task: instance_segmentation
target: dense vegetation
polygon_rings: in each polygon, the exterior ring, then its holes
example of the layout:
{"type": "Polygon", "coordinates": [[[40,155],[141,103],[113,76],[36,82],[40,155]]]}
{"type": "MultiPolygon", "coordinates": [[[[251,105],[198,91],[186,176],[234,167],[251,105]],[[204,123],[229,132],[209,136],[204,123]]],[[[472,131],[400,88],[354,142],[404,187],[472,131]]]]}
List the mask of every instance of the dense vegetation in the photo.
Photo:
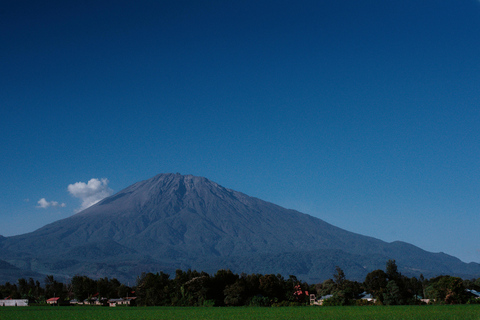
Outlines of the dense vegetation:
{"type": "Polygon", "coordinates": [[[429,300],[428,303],[447,304],[480,303],[479,299],[466,289],[478,291],[480,288],[480,279],[464,280],[460,278],[446,275],[440,276],[427,280],[421,275],[419,279],[415,277],[410,278],[405,276],[398,272],[397,266],[394,259],[386,262],[386,270],[376,270],[369,273],[362,284],[347,280],[342,270],[338,266],[333,278],[316,285],[316,291],[320,296],[330,295],[330,297],[324,301],[324,306],[343,305],[352,305],[373,304],[373,302],[368,302],[357,299],[358,295],[363,291],[372,295],[375,300],[375,304],[386,305],[411,305],[424,303],[429,300]]]}
{"type": "Polygon", "coordinates": [[[228,270],[220,270],[212,275],[202,272],[177,270],[173,278],[164,273],[144,273],[139,276],[136,285],[131,288],[115,279],[102,278],[95,280],[79,275],[73,277],[69,283],[58,282],[53,276],[47,276],[43,287],[39,281],[19,279],[17,284],[6,283],[0,286],[0,297],[9,297],[13,299],[28,299],[33,302],[43,302],[48,298],[56,296],[66,300],[76,299],[81,301],[95,297],[114,298],[132,296],[136,296],[137,305],[144,306],[297,306],[309,304],[309,293],[316,294],[317,298],[324,296],[323,306],[374,304],[360,298],[362,293],[369,293],[376,299],[375,304],[392,305],[407,305],[420,304],[422,298],[431,299],[431,303],[444,304],[459,304],[480,302],[468,289],[480,291],[480,279],[465,280],[445,275],[426,280],[421,275],[419,279],[414,277],[410,278],[399,273],[394,259],[386,262],[386,270],[376,270],[368,274],[363,283],[348,280],[341,268],[337,267],[333,278],[315,285],[310,285],[292,276],[285,278],[280,275],[243,274],[238,275],[228,270]]]}

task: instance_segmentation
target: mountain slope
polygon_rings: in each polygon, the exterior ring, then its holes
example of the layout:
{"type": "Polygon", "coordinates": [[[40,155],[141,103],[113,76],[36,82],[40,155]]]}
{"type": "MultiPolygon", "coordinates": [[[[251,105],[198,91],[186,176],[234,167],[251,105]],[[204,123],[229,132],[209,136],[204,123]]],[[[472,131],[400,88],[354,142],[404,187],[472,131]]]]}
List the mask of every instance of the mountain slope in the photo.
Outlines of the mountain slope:
{"type": "Polygon", "coordinates": [[[421,269],[424,275],[446,273],[453,274],[480,275],[480,264],[468,265],[449,255],[429,253],[409,244],[399,242],[389,243],[343,230],[311,216],[281,207],[221,186],[205,178],[188,175],[172,174],[160,174],[150,179],[139,182],[71,217],[55,222],[28,234],[5,238],[0,243],[0,258],[20,267],[39,272],[72,275],[80,271],[95,276],[117,277],[121,279],[135,278],[139,273],[133,274],[134,270],[145,271],[173,270],[177,268],[193,268],[213,272],[217,269],[227,267],[237,272],[247,271],[260,272],[260,266],[271,259],[269,272],[286,274],[295,271],[306,279],[321,279],[330,277],[334,270],[331,266],[336,260],[349,277],[349,268],[358,280],[373,268],[383,268],[387,258],[397,259],[400,268],[414,273],[421,269]],[[43,261],[42,267],[32,266],[30,260],[43,261]],[[302,261],[301,265],[284,257],[290,256],[302,261]]]}

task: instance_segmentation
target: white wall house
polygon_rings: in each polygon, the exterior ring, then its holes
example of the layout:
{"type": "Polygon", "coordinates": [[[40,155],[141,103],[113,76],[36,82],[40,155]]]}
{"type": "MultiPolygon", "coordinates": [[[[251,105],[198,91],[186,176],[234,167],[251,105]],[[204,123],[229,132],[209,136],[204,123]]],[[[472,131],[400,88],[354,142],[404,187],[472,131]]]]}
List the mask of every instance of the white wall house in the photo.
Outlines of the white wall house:
{"type": "Polygon", "coordinates": [[[3,306],[14,306],[12,307],[19,306],[28,306],[28,299],[3,299],[1,300],[0,301],[0,307],[3,306]]]}

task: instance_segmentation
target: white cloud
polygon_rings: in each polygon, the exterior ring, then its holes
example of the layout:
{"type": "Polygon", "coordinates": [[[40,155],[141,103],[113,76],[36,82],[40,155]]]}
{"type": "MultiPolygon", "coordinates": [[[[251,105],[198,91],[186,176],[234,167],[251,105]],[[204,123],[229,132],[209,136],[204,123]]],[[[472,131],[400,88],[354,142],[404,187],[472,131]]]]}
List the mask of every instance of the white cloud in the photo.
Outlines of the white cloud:
{"type": "Polygon", "coordinates": [[[113,190],[108,187],[109,180],[105,178],[100,180],[95,178],[91,178],[87,183],[81,182],[77,182],[68,186],[68,190],[71,195],[82,200],[82,204],[78,211],[83,210],[93,205],[103,199],[113,194],[113,190]]]}
{"type": "Polygon", "coordinates": [[[37,208],[43,208],[45,209],[49,207],[66,207],[66,205],[65,203],[61,203],[61,204],[56,201],[50,201],[50,202],[45,199],[46,198],[41,198],[37,203],[37,208]]]}

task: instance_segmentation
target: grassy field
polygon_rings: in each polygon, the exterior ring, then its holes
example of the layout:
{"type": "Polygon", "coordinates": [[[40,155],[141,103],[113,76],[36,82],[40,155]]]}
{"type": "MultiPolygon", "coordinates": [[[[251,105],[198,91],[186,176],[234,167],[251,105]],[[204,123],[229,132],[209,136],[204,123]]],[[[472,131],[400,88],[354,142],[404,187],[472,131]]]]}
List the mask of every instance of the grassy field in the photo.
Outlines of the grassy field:
{"type": "Polygon", "coordinates": [[[103,307],[15,307],[0,307],[0,320],[20,320],[25,319],[48,320],[64,319],[79,320],[134,320],[138,319],[145,320],[205,319],[212,320],[232,319],[237,320],[246,319],[279,320],[283,319],[287,320],[334,319],[386,319],[391,320],[400,319],[445,320],[449,319],[468,320],[480,320],[480,305],[460,305],[456,306],[393,306],[389,307],[381,306],[359,307],[299,307],[265,308],[243,307],[231,308],[159,307],[119,307],[115,308],[103,307]]]}

